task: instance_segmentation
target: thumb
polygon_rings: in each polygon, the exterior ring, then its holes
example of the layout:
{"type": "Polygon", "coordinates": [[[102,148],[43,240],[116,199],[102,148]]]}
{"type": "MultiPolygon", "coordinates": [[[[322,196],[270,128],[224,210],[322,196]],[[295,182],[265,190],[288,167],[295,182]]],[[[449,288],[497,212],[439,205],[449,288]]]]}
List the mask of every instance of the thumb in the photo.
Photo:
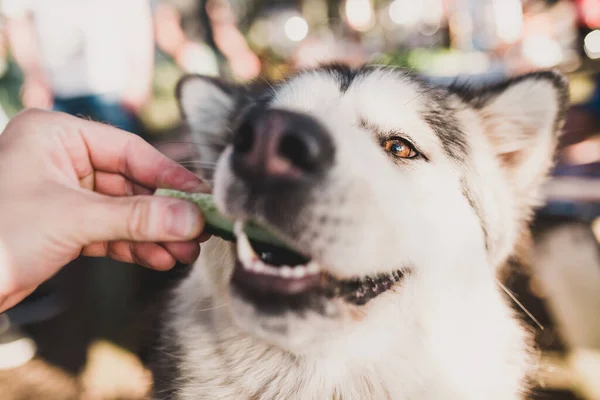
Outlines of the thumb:
{"type": "Polygon", "coordinates": [[[144,242],[181,241],[191,240],[199,236],[204,228],[204,218],[199,208],[192,203],[184,200],[163,197],[145,196],[117,197],[97,196],[95,202],[84,210],[85,217],[80,219],[86,226],[82,230],[86,235],[85,240],[89,242],[122,240],[144,242]]]}

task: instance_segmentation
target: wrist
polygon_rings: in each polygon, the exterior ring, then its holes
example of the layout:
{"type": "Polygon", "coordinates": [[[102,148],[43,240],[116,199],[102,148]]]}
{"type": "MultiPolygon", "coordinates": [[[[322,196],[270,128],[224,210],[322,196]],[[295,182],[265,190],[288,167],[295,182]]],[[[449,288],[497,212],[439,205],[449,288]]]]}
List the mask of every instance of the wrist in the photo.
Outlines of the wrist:
{"type": "Polygon", "coordinates": [[[43,82],[47,84],[48,80],[44,71],[39,68],[30,68],[28,69],[23,71],[24,81],[28,81],[43,82]]]}

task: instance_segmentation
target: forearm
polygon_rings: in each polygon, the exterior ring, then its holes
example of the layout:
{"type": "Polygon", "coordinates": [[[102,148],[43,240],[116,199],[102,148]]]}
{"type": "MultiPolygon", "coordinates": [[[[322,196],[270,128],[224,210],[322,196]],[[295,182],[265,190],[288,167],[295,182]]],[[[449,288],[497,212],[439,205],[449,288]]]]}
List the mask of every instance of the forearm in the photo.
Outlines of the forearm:
{"type": "Polygon", "coordinates": [[[148,95],[151,85],[153,75],[154,59],[154,43],[152,17],[150,8],[148,2],[144,0],[131,0],[127,23],[131,32],[127,38],[127,46],[129,57],[129,64],[131,68],[131,76],[136,78],[131,80],[127,92],[128,96],[135,98],[139,98],[148,95]]]}
{"type": "Polygon", "coordinates": [[[9,19],[7,23],[7,34],[12,54],[16,62],[23,72],[24,76],[34,76],[41,77],[45,75],[41,55],[40,48],[33,23],[28,15],[23,15],[13,19],[9,19]]]}

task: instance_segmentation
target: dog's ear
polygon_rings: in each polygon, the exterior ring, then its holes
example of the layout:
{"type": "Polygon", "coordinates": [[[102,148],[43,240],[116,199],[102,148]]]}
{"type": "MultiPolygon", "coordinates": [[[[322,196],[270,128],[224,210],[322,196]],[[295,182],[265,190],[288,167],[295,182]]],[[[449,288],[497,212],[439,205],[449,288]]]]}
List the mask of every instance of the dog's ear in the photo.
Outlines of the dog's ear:
{"type": "Polygon", "coordinates": [[[495,153],[506,170],[517,195],[524,206],[531,206],[536,203],[541,183],[553,164],[557,142],[562,129],[563,121],[568,103],[568,83],[561,74],[551,71],[542,71],[523,75],[485,89],[470,99],[477,109],[481,117],[486,135],[495,153]]]}
{"type": "Polygon", "coordinates": [[[197,148],[201,162],[214,163],[230,140],[230,124],[235,111],[239,106],[241,95],[241,89],[218,79],[206,76],[196,75],[186,75],[177,83],[176,94],[183,118],[191,130],[192,138],[197,148]]]}

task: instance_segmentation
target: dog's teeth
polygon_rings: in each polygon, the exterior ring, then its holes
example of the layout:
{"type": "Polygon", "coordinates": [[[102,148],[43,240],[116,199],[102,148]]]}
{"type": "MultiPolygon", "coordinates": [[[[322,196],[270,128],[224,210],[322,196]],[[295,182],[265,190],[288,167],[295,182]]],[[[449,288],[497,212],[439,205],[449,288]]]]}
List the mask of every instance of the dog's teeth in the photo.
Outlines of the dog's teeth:
{"type": "Polygon", "coordinates": [[[307,273],[313,275],[319,273],[320,268],[319,268],[318,264],[313,261],[311,261],[307,266],[307,273]]]}
{"type": "Polygon", "coordinates": [[[261,271],[267,275],[273,276],[277,276],[278,274],[278,268],[272,266],[266,265],[264,271],[261,271]]]}
{"type": "Polygon", "coordinates": [[[278,272],[281,277],[286,278],[291,278],[293,274],[293,272],[292,268],[287,266],[282,266],[284,267],[280,267],[278,272]]]}
{"type": "Polygon", "coordinates": [[[244,220],[236,220],[234,224],[234,232],[237,239],[237,246],[236,244],[238,258],[244,269],[260,274],[272,276],[278,276],[287,279],[298,279],[303,278],[308,275],[315,275],[320,272],[320,268],[318,264],[312,261],[305,265],[300,265],[292,267],[288,266],[284,266],[276,267],[262,261],[260,257],[255,252],[247,236],[244,231],[244,220]]]}
{"type": "Polygon", "coordinates": [[[243,229],[245,224],[243,220],[239,219],[236,219],[234,223],[234,233],[236,237],[238,237],[244,235],[243,229]]]}
{"type": "Polygon", "coordinates": [[[292,269],[293,277],[296,278],[302,278],[307,275],[306,274],[307,272],[305,267],[297,267],[292,269]]]}
{"type": "Polygon", "coordinates": [[[237,249],[238,257],[242,264],[247,265],[251,264],[258,259],[258,258],[253,249],[246,235],[242,231],[237,237],[237,249]]]}
{"type": "Polygon", "coordinates": [[[258,260],[253,263],[253,270],[258,273],[264,273],[266,272],[266,268],[265,264],[258,260]]]}

